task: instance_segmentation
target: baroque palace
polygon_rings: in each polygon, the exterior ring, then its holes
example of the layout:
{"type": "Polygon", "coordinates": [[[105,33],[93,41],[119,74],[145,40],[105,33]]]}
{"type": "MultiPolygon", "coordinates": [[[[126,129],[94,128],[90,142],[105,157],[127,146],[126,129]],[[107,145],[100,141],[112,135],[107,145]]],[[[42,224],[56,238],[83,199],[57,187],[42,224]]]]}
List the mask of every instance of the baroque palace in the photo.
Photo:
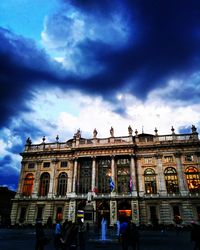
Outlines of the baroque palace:
{"type": "Polygon", "coordinates": [[[93,137],[89,139],[83,138],[79,129],[73,138],[65,142],[60,142],[58,135],[54,143],[47,143],[44,136],[41,144],[33,144],[28,137],[22,157],[21,173],[20,175],[18,189],[13,202],[11,216],[11,224],[34,225],[37,219],[42,219],[44,224],[51,222],[54,223],[58,219],[62,221],[67,220],[76,221],[83,217],[85,222],[92,223],[99,225],[103,216],[107,220],[109,225],[114,225],[121,215],[125,215],[138,225],[157,225],[162,224],[167,225],[178,224],[187,225],[194,221],[200,220],[200,143],[196,127],[192,125],[190,134],[176,134],[173,126],[169,135],[159,135],[156,128],[153,134],[139,133],[136,129],[133,135],[132,127],[128,126],[128,136],[115,137],[113,127],[110,131],[110,138],[98,138],[96,128],[93,133],[93,137]]]}

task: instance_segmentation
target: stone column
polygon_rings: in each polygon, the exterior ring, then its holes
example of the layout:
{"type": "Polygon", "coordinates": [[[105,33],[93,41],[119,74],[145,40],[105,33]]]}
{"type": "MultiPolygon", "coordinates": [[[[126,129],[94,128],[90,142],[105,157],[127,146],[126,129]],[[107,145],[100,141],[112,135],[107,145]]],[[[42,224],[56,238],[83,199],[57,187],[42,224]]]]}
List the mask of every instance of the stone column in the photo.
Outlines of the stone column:
{"type": "Polygon", "coordinates": [[[157,186],[157,193],[158,193],[162,196],[163,194],[163,196],[167,195],[166,184],[165,185],[164,173],[162,163],[162,155],[160,154],[158,154],[155,156],[157,160],[157,172],[158,176],[159,190],[157,186]]]}
{"type": "Polygon", "coordinates": [[[69,159],[69,169],[70,169],[68,177],[67,190],[67,194],[68,196],[70,192],[71,194],[72,190],[73,176],[73,160],[71,159],[69,159]]]}
{"type": "Polygon", "coordinates": [[[25,165],[27,162],[23,161],[21,163],[21,168],[19,180],[17,191],[15,197],[16,198],[20,197],[21,192],[22,194],[23,184],[24,182],[23,177],[24,173],[25,165]]]}
{"type": "Polygon", "coordinates": [[[179,188],[181,195],[186,196],[188,193],[188,191],[185,178],[183,171],[183,168],[181,160],[181,154],[179,153],[178,153],[174,154],[174,155],[176,159],[177,169],[178,178],[179,188]]]}
{"type": "Polygon", "coordinates": [[[145,192],[144,183],[144,171],[141,166],[141,157],[137,157],[136,159],[137,163],[138,181],[138,190],[139,188],[138,193],[141,198],[143,196],[145,192]]]}
{"type": "Polygon", "coordinates": [[[130,176],[131,180],[129,181],[132,181],[132,196],[137,196],[137,191],[136,182],[137,184],[136,179],[136,171],[135,167],[136,168],[135,164],[134,157],[135,156],[131,155],[130,168],[130,176]]]}
{"type": "Polygon", "coordinates": [[[40,186],[40,182],[41,168],[42,161],[40,160],[39,159],[36,163],[36,169],[34,183],[33,196],[34,198],[38,197],[38,194],[40,186]]]}
{"type": "Polygon", "coordinates": [[[72,187],[72,191],[75,195],[76,192],[77,180],[77,169],[78,165],[78,161],[77,157],[74,161],[73,172],[73,180],[72,187]]]}
{"type": "Polygon", "coordinates": [[[92,160],[92,178],[91,189],[93,194],[95,194],[96,182],[95,184],[96,174],[96,157],[93,157],[92,160]]]}
{"type": "Polygon", "coordinates": [[[57,159],[53,159],[51,163],[52,164],[51,168],[50,179],[50,184],[49,189],[48,198],[52,198],[55,194],[56,182],[56,177],[55,179],[57,169],[57,165],[59,161],[57,159]]]}

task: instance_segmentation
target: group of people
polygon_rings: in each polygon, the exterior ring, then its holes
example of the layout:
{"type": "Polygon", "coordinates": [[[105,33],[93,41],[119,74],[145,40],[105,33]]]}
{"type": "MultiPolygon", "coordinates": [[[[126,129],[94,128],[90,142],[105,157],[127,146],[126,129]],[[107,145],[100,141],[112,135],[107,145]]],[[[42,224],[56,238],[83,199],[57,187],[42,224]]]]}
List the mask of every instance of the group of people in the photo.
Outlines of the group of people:
{"type": "MultiPolygon", "coordinates": [[[[53,242],[55,250],[62,250],[77,249],[78,245],[80,250],[84,250],[85,248],[86,236],[85,231],[86,233],[86,228],[82,220],[78,221],[80,222],[74,223],[71,221],[66,220],[61,226],[61,224],[59,220],[57,220],[54,232],[54,237],[53,242]]],[[[44,232],[43,227],[41,222],[37,222],[36,225],[36,239],[35,250],[44,250],[45,245],[48,244],[49,240],[46,236],[44,232]]]]}
{"type": "Polygon", "coordinates": [[[75,249],[76,249],[78,245],[80,250],[84,250],[85,248],[85,242],[86,236],[85,231],[86,233],[86,228],[82,220],[80,220],[76,223],[71,222],[73,221],[67,221],[67,220],[63,223],[62,227],[59,221],[57,221],[55,229],[54,245],[56,250],[62,250],[60,249],[66,250],[74,248],[75,249]]]}
{"type": "Polygon", "coordinates": [[[133,250],[139,250],[139,236],[140,238],[139,232],[137,229],[137,228],[136,224],[130,221],[129,221],[127,217],[122,217],[120,220],[119,236],[119,240],[122,248],[122,250],[127,250],[129,249],[129,245],[132,249],[133,250]]]}

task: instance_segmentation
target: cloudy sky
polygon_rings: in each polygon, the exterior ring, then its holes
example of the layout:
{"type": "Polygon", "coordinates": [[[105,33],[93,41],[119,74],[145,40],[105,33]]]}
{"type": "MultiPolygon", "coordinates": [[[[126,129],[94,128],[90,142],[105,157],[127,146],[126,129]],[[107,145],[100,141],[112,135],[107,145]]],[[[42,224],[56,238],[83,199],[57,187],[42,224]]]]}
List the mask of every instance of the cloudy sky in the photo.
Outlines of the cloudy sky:
{"type": "Polygon", "coordinates": [[[193,123],[199,130],[200,126],[200,6],[199,0],[97,0],[0,0],[0,105],[1,109],[0,122],[0,184],[16,191],[21,164],[21,157],[19,153],[23,151],[26,138],[30,137],[33,143],[40,143],[45,134],[47,142],[54,142],[58,133],[61,142],[71,138],[79,127],[83,137],[90,138],[95,127],[98,131],[98,137],[109,137],[110,126],[114,126],[115,136],[128,135],[128,125],[140,132],[153,133],[156,126],[159,134],[170,134],[173,125],[176,133],[188,133],[193,123]]]}

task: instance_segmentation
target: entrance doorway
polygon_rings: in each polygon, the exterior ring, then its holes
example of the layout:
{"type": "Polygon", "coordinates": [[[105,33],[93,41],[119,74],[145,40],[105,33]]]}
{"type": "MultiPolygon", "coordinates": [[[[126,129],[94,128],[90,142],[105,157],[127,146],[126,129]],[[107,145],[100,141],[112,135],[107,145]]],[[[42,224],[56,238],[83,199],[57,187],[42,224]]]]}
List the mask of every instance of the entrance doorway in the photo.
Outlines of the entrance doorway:
{"type": "Polygon", "coordinates": [[[99,229],[101,227],[101,223],[102,219],[103,218],[107,220],[107,225],[111,224],[110,223],[110,209],[109,202],[107,201],[99,201],[97,204],[97,224],[99,229]]]}
{"type": "Polygon", "coordinates": [[[122,219],[123,218],[127,218],[125,219],[131,220],[132,218],[131,202],[128,200],[124,200],[119,202],[118,203],[118,220],[122,219]]]}

